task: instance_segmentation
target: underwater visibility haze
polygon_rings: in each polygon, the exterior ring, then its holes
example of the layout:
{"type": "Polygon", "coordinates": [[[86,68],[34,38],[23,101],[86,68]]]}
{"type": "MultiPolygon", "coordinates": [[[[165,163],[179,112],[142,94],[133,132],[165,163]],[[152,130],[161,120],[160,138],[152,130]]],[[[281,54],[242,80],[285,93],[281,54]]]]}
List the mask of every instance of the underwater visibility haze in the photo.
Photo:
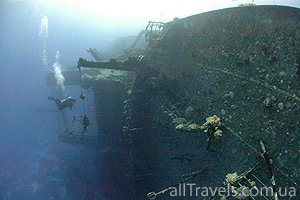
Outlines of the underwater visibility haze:
{"type": "Polygon", "coordinates": [[[0,1],[0,58],[1,62],[0,87],[0,200],[81,200],[202,199],[206,200],[221,199],[300,199],[300,81],[300,3],[296,1],[188,1],[183,2],[163,1],[144,2],[136,1],[77,1],[0,1]],[[260,189],[268,186],[270,195],[260,189]],[[221,188],[229,190],[215,192],[221,188]]]}

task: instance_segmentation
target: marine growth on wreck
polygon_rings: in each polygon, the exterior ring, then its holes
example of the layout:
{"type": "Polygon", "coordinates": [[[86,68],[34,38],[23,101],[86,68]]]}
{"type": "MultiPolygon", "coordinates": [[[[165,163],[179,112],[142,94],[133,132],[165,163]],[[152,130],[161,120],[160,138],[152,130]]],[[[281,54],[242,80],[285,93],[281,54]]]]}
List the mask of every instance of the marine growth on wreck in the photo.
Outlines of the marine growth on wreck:
{"type": "MultiPolygon", "coordinates": [[[[300,110],[299,80],[300,76],[300,9],[282,6],[242,6],[238,7],[212,11],[165,23],[150,22],[147,28],[152,26],[157,28],[155,32],[145,31],[148,45],[144,51],[134,51],[133,57],[128,49],[126,56],[108,61],[90,61],[80,58],[78,62],[78,68],[81,72],[80,77],[72,72],[65,72],[66,82],[73,84],[80,84],[84,89],[93,88],[100,144],[123,150],[116,153],[118,160],[112,161],[109,166],[105,166],[115,181],[111,185],[118,194],[112,195],[113,200],[121,196],[130,196],[134,199],[173,199],[170,195],[186,183],[192,183],[199,187],[209,187],[218,188],[228,186],[231,192],[227,197],[218,192],[204,197],[184,197],[188,199],[295,199],[299,198],[300,182],[300,126],[299,122],[300,110]],[[272,195],[263,194],[255,196],[250,193],[251,189],[257,190],[264,187],[271,187],[272,195]],[[290,190],[292,197],[282,195],[283,188],[295,188],[295,191],[290,190]],[[75,76],[80,79],[80,83],[71,78],[75,76]],[[104,104],[108,98],[110,103],[104,104]]],[[[51,83],[51,74],[47,80],[51,83]]]]}

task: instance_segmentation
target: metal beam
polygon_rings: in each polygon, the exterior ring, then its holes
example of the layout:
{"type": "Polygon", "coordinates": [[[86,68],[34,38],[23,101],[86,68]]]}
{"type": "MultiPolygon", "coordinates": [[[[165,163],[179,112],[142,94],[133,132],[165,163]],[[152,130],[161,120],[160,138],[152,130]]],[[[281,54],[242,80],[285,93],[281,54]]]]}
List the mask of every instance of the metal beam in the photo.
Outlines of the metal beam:
{"type": "Polygon", "coordinates": [[[118,61],[115,59],[110,59],[110,61],[99,61],[101,62],[93,61],[89,61],[85,59],[81,58],[79,59],[78,63],[78,67],[97,68],[108,69],[117,70],[121,70],[137,72],[142,64],[136,60],[138,59],[134,57],[129,57],[128,60],[124,61],[118,61]]]}

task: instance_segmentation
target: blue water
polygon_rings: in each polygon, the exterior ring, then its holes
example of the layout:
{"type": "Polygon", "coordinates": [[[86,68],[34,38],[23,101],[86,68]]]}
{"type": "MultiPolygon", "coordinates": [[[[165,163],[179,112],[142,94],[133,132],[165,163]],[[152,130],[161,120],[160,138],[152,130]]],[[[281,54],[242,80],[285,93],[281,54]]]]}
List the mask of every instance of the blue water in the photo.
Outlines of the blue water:
{"type": "MultiPolygon", "coordinates": [[[[60,10],[37,7],[36,3],[9,2],[11,3],[0,3],[0,64],[1,68],[0,79],[0,199],[8,200],[47,199],[101,199],[102,194],[97,188],[101,182],[101,176],[95,176],[101,173],[101,153],[98,148],[67,144],[58,141],[57,133],[65,129],[60,123],[61,113],[57,111],[53,101],[46,100],[49,95],[56,95],[57,87],[47,87],[45,80],[45,74],[55,61],[55,52],[60,51],[60,63],[64,68],[75,66],[80,56],[92,60],[91,56],[85,51],[89,48],[104,47],[116,36],[106,33],[101,26],[86,23],[88,20],[81,20],[71,15],[66,15],[60,10]],[[42,19],[46,14],[49,20],[49,35],[47,39],[47,53],[48,69],[42,63],[43,42],[38,35],[42,19]]],[[[79,116],[82,112],[82,105],[79,100],[80,88],[76,86],[66,86],[64,93],[68,96],[77,96],[77,103],[72,111],[67,115],[72,121],[72,115],[79,116]]],[[[87,92],[87,103],[93,105],[92,92],[87,92]]],[[[96,128],[94,117],[91,115],[91,127],[96,128]]],[[[89,112],[93,114],[93,107],[89,107],[89,112]]]]}

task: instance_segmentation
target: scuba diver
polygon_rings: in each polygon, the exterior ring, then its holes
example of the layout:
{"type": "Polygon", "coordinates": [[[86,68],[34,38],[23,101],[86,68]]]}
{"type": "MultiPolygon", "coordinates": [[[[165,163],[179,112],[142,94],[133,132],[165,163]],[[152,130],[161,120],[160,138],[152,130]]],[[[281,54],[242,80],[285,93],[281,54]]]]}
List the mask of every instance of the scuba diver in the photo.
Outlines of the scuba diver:
{"type": "Polygon", "coordinates": [[[51,100],[55,101],[55,102],[57,105],[60,111],[61,110],[62,110],[66,108],[69,108],[69,110],[72,110],[72,108],[74,105],[75,102],[76,104],[76,99],[72,97],[68,97],[62,100],[57,99],[49,96],[48,99],[51,100]]]}

